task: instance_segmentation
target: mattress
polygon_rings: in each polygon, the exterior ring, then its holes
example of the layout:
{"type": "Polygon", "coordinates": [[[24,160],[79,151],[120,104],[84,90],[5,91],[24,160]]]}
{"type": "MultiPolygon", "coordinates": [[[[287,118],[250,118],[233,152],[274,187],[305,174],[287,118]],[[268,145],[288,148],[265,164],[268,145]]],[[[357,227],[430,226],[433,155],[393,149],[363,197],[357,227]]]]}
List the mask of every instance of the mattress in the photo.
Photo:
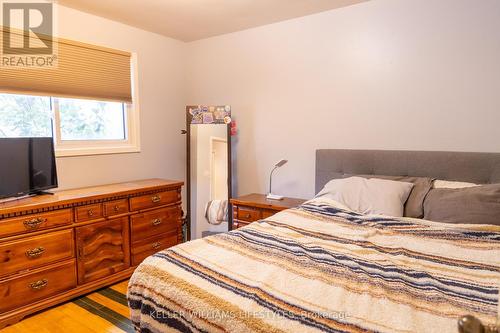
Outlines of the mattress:
{"type": "Polygon", "coordinates": [[[129,282],[128,297],[132,320],[137,331],[144,332],[385,332],[457,332],[457,318],[467,314],[472,314],[487,324],[495,324],[499,319],[500,255],[500,227],[481,225],[452,225],[413,219],[357,214],[328,199],[314,199],[297,208],[287,210],[238,230],[184,243],[149,257],[137,268],[129,282]]]}

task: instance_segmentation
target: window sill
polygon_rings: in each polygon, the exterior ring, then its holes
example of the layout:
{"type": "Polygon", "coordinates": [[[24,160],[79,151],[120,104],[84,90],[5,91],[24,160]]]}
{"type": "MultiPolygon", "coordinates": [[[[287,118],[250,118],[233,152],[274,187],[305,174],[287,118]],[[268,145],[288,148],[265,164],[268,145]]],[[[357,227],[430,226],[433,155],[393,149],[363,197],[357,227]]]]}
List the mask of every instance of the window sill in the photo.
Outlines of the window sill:
{"type": "Polygon", "coordinates": [[[80,156],[103,155],[115,154],[134,153],[138,153],[141,151],[140,146],[132,145],[125,145],[121,146],[90,147],[82,148],[84,147],[66,148],[56,148],[55,153],[56,157],[67,157],[80,156]]]}

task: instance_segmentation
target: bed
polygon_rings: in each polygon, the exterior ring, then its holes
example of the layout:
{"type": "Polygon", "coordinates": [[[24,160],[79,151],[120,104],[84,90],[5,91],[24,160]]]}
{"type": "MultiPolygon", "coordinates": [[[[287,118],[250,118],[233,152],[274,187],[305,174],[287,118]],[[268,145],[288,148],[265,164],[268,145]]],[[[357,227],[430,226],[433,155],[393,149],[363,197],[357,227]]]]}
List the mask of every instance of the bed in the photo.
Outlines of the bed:
{"type": "MultiPolygon", "coordinates": [[[[500,227],[489,225],[456,225],[432,222],[418,219],[358,214],[330,199],[318,198],[296,208],[284,211],[266,219],[229,233],[204,238],[179,245],[149,257],[136,269],[129,283],[128,296],[131,318],[138,332],[225,332],[457,332],[457,319],[467,314],[492,327],[499,321],[500,253],[500,227]]],[[[380,151],[319,150],[316,154],[316,191],[331,179],[340,178],[345,174],[368,174],[429,176],[441,179],[460,180],[485,184],[500,182],[500,154],[380,151]]]]}

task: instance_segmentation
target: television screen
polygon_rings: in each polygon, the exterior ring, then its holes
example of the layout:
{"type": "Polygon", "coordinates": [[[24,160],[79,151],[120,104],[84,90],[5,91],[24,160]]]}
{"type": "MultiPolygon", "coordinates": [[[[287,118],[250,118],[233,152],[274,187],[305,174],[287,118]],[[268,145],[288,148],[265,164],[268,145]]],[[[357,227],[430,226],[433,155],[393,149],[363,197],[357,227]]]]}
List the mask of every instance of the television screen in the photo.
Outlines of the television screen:
{"type": "Polygon", "coordinates": [[[0,198],[4,197],[19,196],[29,194],[48,189],[57,187],[57,178],[53,140],[52,138],[0,138],[0,198]]]}

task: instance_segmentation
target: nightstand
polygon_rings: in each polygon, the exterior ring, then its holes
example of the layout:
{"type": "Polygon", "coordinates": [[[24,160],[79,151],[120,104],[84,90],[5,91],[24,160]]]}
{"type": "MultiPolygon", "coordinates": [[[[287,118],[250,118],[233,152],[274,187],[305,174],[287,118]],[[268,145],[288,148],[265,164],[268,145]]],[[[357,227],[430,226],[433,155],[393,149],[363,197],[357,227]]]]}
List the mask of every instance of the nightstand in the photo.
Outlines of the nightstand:
{"type": "Polygon", "coordinates": [[[266,199],[266,195],[253,193],[251,194],[231,199],[230,201],[233,206],[233,230],[240,228],[260,219],[264,219],[273,215],[280,211],[298,206],[305,202],[305,199],[291,198],[286,197],[282,200],[270,200],[266,199]]]}

